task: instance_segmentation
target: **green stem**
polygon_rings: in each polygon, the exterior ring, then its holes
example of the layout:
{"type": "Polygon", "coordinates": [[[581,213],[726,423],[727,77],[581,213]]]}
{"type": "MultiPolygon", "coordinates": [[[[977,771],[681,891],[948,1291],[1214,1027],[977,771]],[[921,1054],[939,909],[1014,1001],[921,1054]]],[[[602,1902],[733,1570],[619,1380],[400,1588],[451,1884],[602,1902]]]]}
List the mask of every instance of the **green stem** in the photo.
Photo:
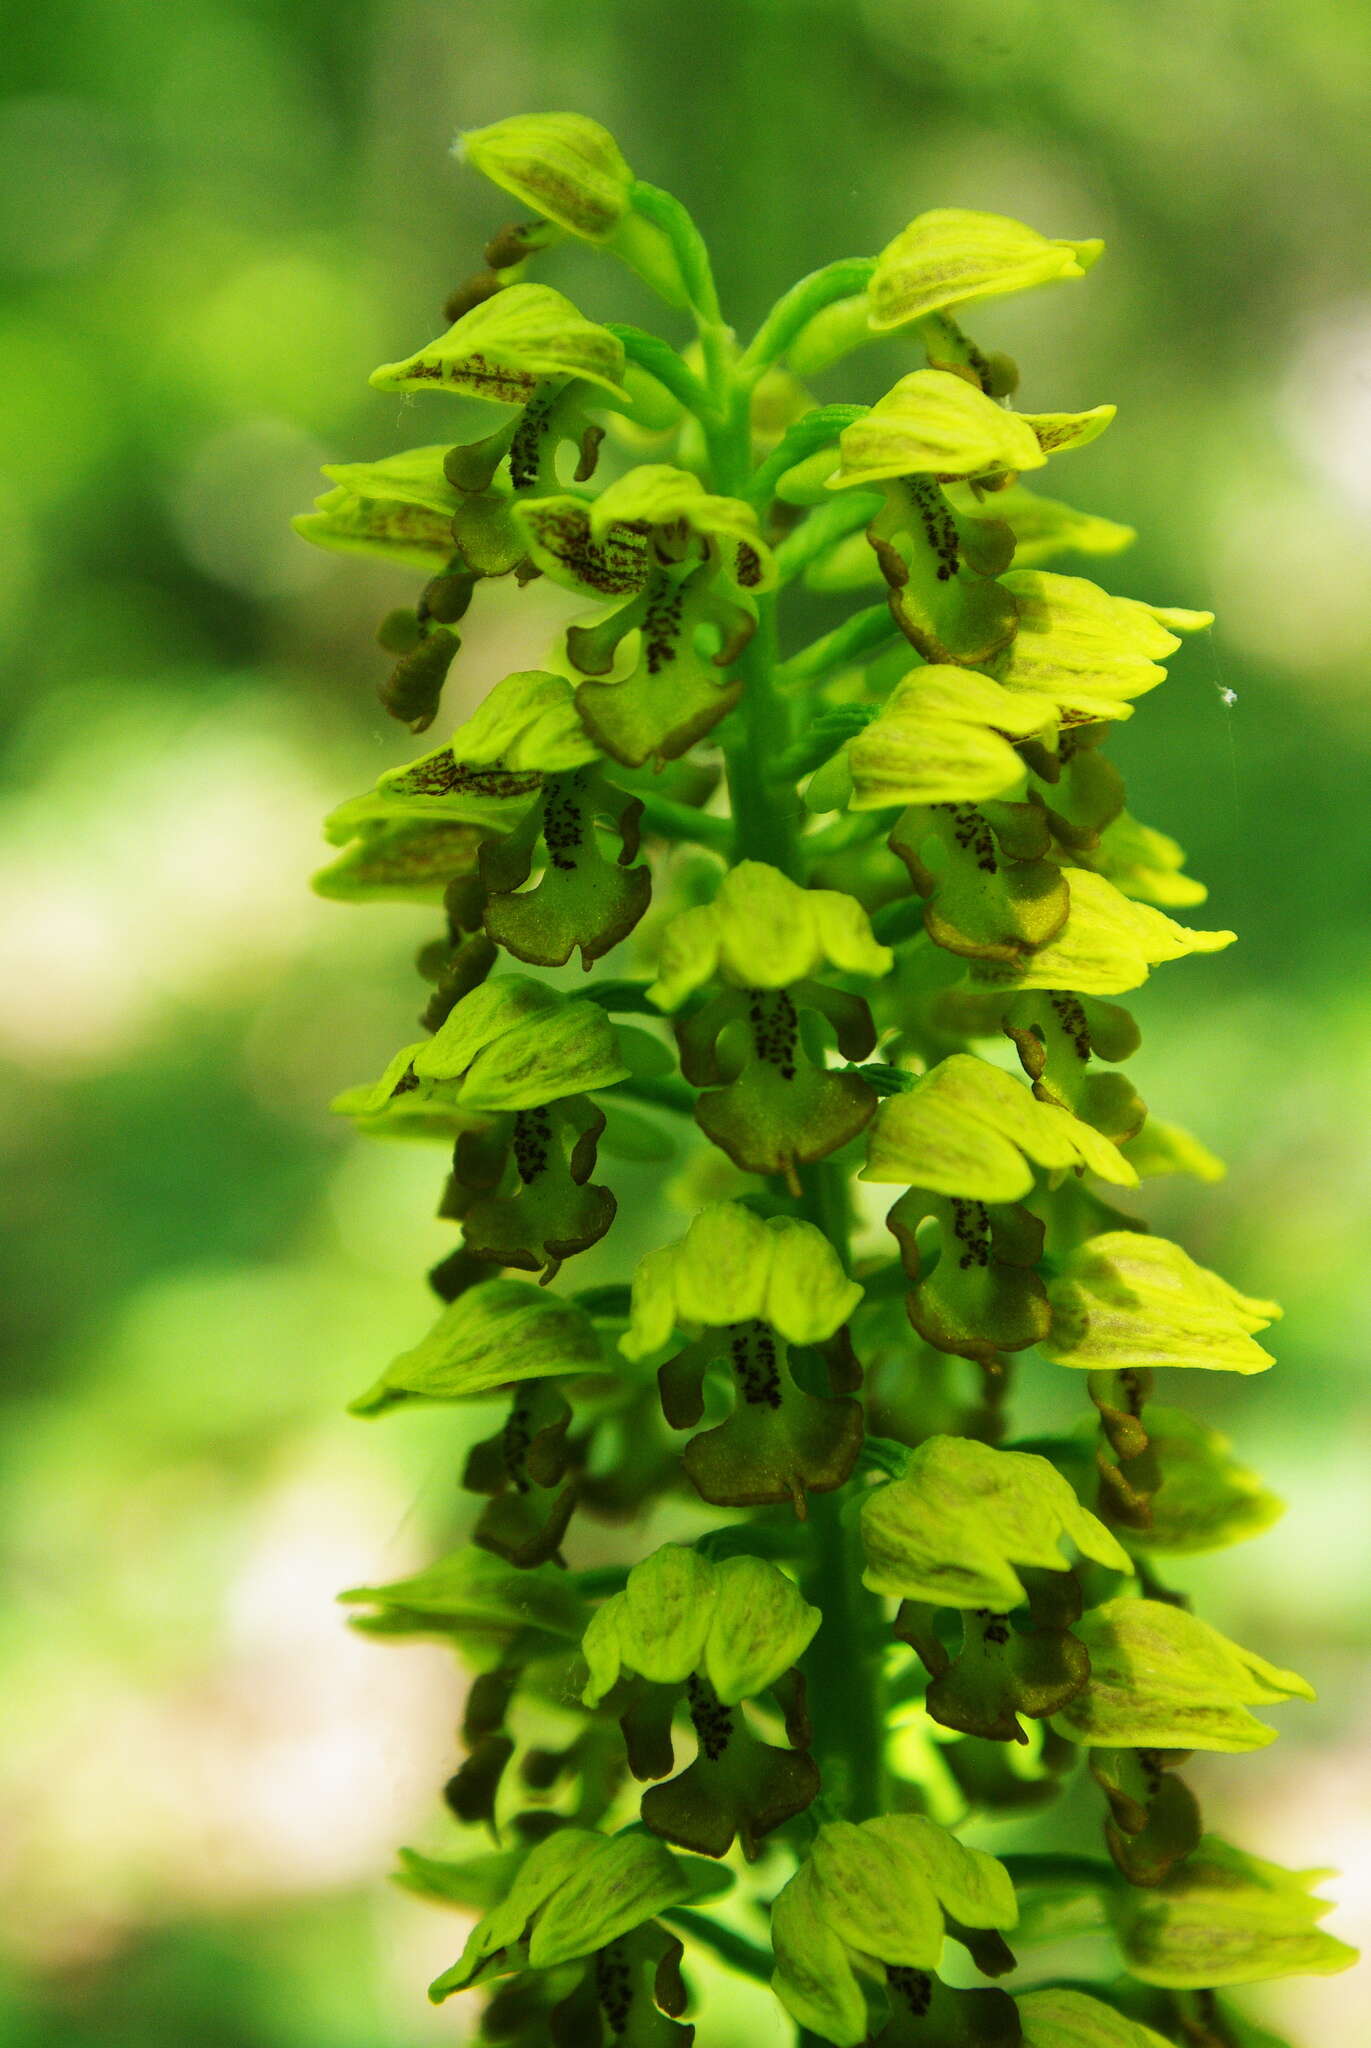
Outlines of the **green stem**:
{"type": "Polygon", "coordinates": [[[627,359],[635,363],[669,390],[684,407],[703,422],[713,418],[712,400],[703,383],[668,343],[647,331],[618,323],[607,323],[608,330],[621,340],[627,359]]]}
{"type": "Polygon", "coordinates": [[[613,1085],[608,1093],[660,1107],[688,1116],[693,1116],[698,1092],[687,1083],[670,1075],[657,1077],[630,1077],[613,1085]]]}
{"type": "MultiPolygon", "coordinates": [[[[822,1610],[824,1621],[803,1660],[815,1736],[814,1751],[828,1799],[854,1819],[870,1818],[884,1809],[884,1708],[879,1641],[879,1604],[863,1590],[860,1536],[854,1522],[843,1516],[843,1490],[810,1498],[808,1566],[800,1579],[807,1597],[822,1610]]],[[[737,666],[743,685],[742,698],[721,732],[735,825],[735,859],[753,858],[770,862],[794,879],[802,880],[798,797],[775,789],[766,768],[784,753],[790,741],[790,706],[777,690],[776,596],[770,593],[758,600],[758,628],[737,666]]],[[[830,1160],[806,1169],[802,1211],[827,1237],[844,1263],[848,1263],[849,1201],[844,1170],[830,1160]]],[[[750,457],[748,414],[741,380],[730,371],[726,386],[733,398],[730,434],[712,449],[715,488],[738,496],[747,487],[750,457]]]]}
{"type": "MultiPolygon", "coordinates": [[[[850,1820],[861,1821],[885,1811],[885,1706],[880,1639],[883,1618],[877,1600],[862,1588],[864,1561],[856,1518],[843,1512],[851,1483],[835,1492],[811,1496],[809,1505],[810,1563],[800,1582],[806,1598],[823,1612],[823,1621],[804,1659],[808,1706],[814,1730],[813,1752],[821,1774],[825,1798],[850,1820]]],[[[803,1209],[848,1265],[849,1201],[843,1169],[827,1160],[807,1170],[803,1209]]]]}
{"type": "Polygon", "coordinates": [[[749,1941],[729,1928],[687,1908],[678,1908],[665,1911],[661,1917],[670,1926],[710,1950],[731,1967],[763,1984],[769,1983],[774,1964],[771,1952],[749,1941]]]}
{"type": "Polygon", "coordinates": [[[832,503],[818,507],[778,545],[775,551],[780,581],[783,585],[795,580],[818,555],[859,528],[869,524],[881,507],[881,499],[870,491],[848,490],[837,495],[832,503]]]}
{"type": "Polygon", "coordinates": [[[895,637],[897,629],[888,605],[883,603],[854,612],[840,625],[809,644],[781,665],[780,676],[782,687],[790,687],[824,673],[843,662],[854,659],[895,637]]]}
{"type": "Polygon", "coordinates": [[[759,598],[757,631],[735,667],[743,685],[742,697],[722,733],[734,828],[734,860],[753,859],[771,864],[795,880],[801,875],[799,832],[801,809],[795,788],[779,789],[770,780],[769,765],[785,753],[791,742],[789,706],[775,689],[776,657],[775,597],[759,598]]]}
{"type": "Polygon", "coordinates": [[[649,791],[635,790],[634,794],[643,805],[642,825],[669,841],[685,840],[722,849],[731,843],[734,829],[727,818],[702,811],[697,807],[659,796],[649,791]]]}
{"type": "Polygon", "coordinates": [[[759,507],[767,506],[775,494],[775,487],[787,471],[836,440],[846,426],[864,415],[866,408],[850,405],[836,405],[816,409],[789,427],[780,443],[754,473],[747,487],[748,498],[759,507]]]}

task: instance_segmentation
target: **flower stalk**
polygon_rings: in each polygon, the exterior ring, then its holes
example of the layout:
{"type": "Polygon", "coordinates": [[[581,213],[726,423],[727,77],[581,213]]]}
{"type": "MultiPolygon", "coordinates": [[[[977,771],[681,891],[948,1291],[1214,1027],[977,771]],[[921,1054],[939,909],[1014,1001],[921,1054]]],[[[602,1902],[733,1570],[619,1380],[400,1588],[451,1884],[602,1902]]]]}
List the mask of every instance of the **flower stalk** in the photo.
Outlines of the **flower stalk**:
{"type": "Polygon", "coordinates": [[[430,1276],[438,1318],[352,1405],[367,1417],[415,1400],[470,1407],[463,1546],[406,1581],[351,1591],[372,1633],[445,1637],[472,1673],[442,1855],[402,1852],[407,1886],[479,1917],[432,1997],[482,1990],[482,2039],[595,2047],[693,2041],[688,1951],[771,1986],[798,2039],[850,2048],[1242,2048],[1256,2040],[1228,1988],[1347,1961],[1306,1878],[1206,1833],[1184,1767],[1195,1749],[1237,1755],[1274,1737],[1254,1709],[1312,1695],[1305,1679],[1228,1640],[1166,1589],[1165,1560],[1257,1536],[1281,1508],[1185,1403],[1183,1369],[1262,1372],[1274,1306],[1198,1265],[1128,1205],[1151,1175],[1222,1172],[1200,1141],[1152,1115],[1121,1069],[1139,1043],[1124,997],[1158,965],[1231,942],[1170,916],[1204,900],[1173,840],[1132,818],[1103,744],[1209,615],[1119,598],[1057,562],[1118,552],[1131,532],[1037,491],[1035,474],[1107,428],[1114,410],[1019,412],[1014,367],[963,330],[983,299],[1085,275],[1101,248],[959,209],[920,214],[878,255],[831,263],[785,293],[744,348],[722,315],[704,242],[679,200],[639,181],[605,129],[562,113],[500,122],[465,139],[468,160],[536,217],[495,236],[446,333],[375,375],[382,388],[484,399],[490,434],[336,467],[302,534],[421,573],[416,601],[384,621],[386,707],[416,734],[435,725],[491,580],[549,578],[577,602],[543,669],[506,676],[447,736],[332,813],[324,895],[432,904],[424,1035],[334,1106],[366,1133],[429,1138],[451,1158],[438,1200],[456,1243],[430,1276]],[[630,266],[695,335],[690,345],[594,320],[527,272],[569,235],[630,266]],[[909,366],[876,404],[818,404],[803,381],[892,335],[909,366]],[[1076,1373],[1081,1425],[1032,1443],[1014,1438],[1014,1374],[1076,1373]],[[1087,1986],[1053,1984],[1053,1928],[1107,1926],[1113,1949],[1087,1986]],[[1043,1809],[1041,1849],[1002,1861],[962,1841],[962,1828],[1043,1809]],[[1096,1857],[1051,1818],[1073,1783],[1096,1812],[1096,1857]],[[788,594],[798,583],[832,608],[831,624],[798,645],[788,594]],[[621,1563],[577,1569],[595,1522],[618,1527],[621,1563]]]}

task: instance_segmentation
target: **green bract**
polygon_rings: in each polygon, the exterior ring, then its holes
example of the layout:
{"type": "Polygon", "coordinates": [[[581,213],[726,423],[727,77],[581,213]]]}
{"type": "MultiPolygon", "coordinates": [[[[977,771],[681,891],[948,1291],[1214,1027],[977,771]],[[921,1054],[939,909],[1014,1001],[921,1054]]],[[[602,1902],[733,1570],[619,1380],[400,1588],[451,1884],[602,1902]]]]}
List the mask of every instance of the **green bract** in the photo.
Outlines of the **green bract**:
{"type": "Polygon", "coordinates": [[[1132,1572],[1130,1557],[1098,1519],[1082,1507],[1067,1481],[1044,1457],[993,1448],[970,1439],[932,1437],[912,1453],[902,1477],[871,1494],[862,1507],[861,1526],[866,1565],[864,1583],[874,1592],[946,1607],[1011,1609],[1027,1598],[1018,1566],[1064,1573],[1071,1563],[1064,1544],[1116,1571],[1132,1572]]]}
{"type": "Polygon", "coordinates": [[[383,1585],[350,1589],[339,1597],[346,1602],[374,1605],[387,1617],[392,1630],[401,1619],[417,1630],[453,1632],[468,1637],[508,1640],[530,1629],[565,1642],[574,1642],[584,1626],[584,1604],[564,1575],[549,1567],[521,1572],[482,1550],[467,1548],[435,1563],[419,1574],[383,1585]]]}
{"type": "MultiPolygon", "coordinates": [[[[690,2048],[691,1950],[776,1991],[751,2033],[886,2048],[1275,2048],[1216,1999],[1214,1987],[1348,1962],[1302,1878],[1207,1837],[1186,1760],[1269,1742],[1260,1707],[1313,1694],[1306,1681],[1226,1639],[1163,1582],[1168,1557],[1215,1551],[1267,1529],[1281,1505],[1208,1424],[1154,1399],[1154,1368],[1260,1373],[1272,1362],[1255,1338],[1277,1314],[1147,1227],[1150,1181],[1223,1174],[1202,1140],[1152,1111],[1139,1025],[1117,1001],[1162,964],[1226,948],[1234,934],[1176,921],[1206,896],[1175,840],[1132,812],[1108,742],[1211,615],[1119,596],[1070,568],[1106,569],[1133,529],[1035,490],[1036,472],[1109,428],[1115,407],[1042,380],[1047,412],[1017,407],[1018,368],[960,328],[983,300],[1087,272],[1101,250],[989,212],[926,211],[875,256],[843,255],[784,291],[750,340],[735,336],[690,214],[636,174],[598,122],[566,111],[502,119],[463,138],[466,162],[533,215],[499,226],[448,302],[449,331],[371,381],[493,403],[467,437],[332,466],[302,536],[415,574],[378,629],[377,693],[398,737],[373,787],[332,811],[320,895],[428,905],[423,1012],[380,1077],[336,1100],[359,1134],[436,1139],[448,1153],[434,1196],[451,1244],[428,1275],[438,1319],[352,1406],[461,1402],[457,1546],[426,1569],[346,1594],[368,1635],[439,1638],[463,1658],[466,1682],[440,1853],[403,1852],[406,1889],[484,1915],[432,1996],[485,1986],[480,2038],[521,2048],[690,2048]],[[567,237],[634,270],[671,310],[668,335],[612,319],[612,270],[589,318],[556,288],[567,237]],[[891,386],[815,401],[800,380],[889,335],[891,386]],[[1016,1968],[1014,1875],[1025,1896],[1022,1944],[1112,1929],[1117,1951],[1026,1954],[1017,1998],[989,1981],[1016,1968]],[[1032,1846],[1003,1865],[957,1836],[1033,1810],[1032,1846]],[[547,642],[528,644],[506,613],[540,583],[547,642]],[[1042,1984],[1063,1959],[1102,1987],[1042,1984]],[[446,715],[445,739],[417,754],[404,741],[446,715]]],[[[766,267],[769,194],[757,194],[752,253],[766,267]]]]}

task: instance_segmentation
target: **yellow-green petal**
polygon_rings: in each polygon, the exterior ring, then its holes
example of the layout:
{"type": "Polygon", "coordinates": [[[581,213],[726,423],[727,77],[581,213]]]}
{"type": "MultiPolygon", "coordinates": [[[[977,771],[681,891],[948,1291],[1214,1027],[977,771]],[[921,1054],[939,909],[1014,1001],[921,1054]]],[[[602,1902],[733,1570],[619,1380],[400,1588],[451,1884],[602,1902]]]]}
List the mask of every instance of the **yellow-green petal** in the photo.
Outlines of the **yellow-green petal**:
{"type": "Polygon", "coordinates": [[[1005,294],[1057,279],[1079,277],[1099,258],[1103,242],[1049,239],[1009,217],[961,209],[936,209],[918,216],[880,253],[869,289],[870,325],[883,332],[968,300],[1005,294]]]}
{"type": "Polygon", "coordinates": [[[1137,1177],[1121,1151],[1092,1127],[1056,1105],[1040,1101],[1018,1079],[971,1054],[958,1053],[943,1060],[908,1091],[884,1099],[869,1128],[867,1161],[859,1177],[869,1182],[920,1186],[932,1192],[999,1203],[1020,1200],[1034,1185],[1034,1165],[1048,1170],[1085,1167],[1117,1185],[1133,1185],[1137,1177]]]}
{"type": "Polygon", "coordinates": [[[1140,1231],[1122,1230],[1098,1235],[1070,1251],[1048,1288],[1053,1314],[1052,1330],[1040,1349],[1054,1363],[1084,1370],[1119,1371],[1171,1367],[1222,1370],[1250,1374],[1265,1370],[1275,1361],[1252,1337],[1282,1313],[1276,1303],[1245,1296],[1216,1274],[1198,1265],[1174,1242],[1140,1231]]]}
{"type": "Polygon", "coordinates": [[[597,385],[617,397],[626,397],[620,383],[624,360],[623,345],[612,332],[587,320],[565,296],[540,284],[515,284],[470,308],[447,332],[406,360],[378,367],[369,380],[377,389],[403,391],[437,388],[507,404],[522,405],[546,378],[577,378],[597,385]]]}
{"type": "Polygon", "coordinates": [[[888,972],[893,962],[892,951],[875,940],[866,911],[843,892],[803,889],[773,866],[752,860],[740,862],[725,875],[713,902],[681,912],[668,923],[662,935],[657,979],[648,993],[657,1006],[671,1011],[716,974],[735,986],[778,988],[809,977],[826,964],[848,973],[879,976],[888,972]]]}
{"type": "Polygon", "coordinates": [[[397,1356],[378,1381],[350,1405],[353,1414],[374,1415],[409,1397],[446,1401],[479,1396],[511,1383],[605,1369],[593,1324],[582,1309],[527,1282],[495,1278],[470,1288],[446,1308],[420,1343],[397,1356]]]}
{"type": "Polygon", "coordinates": [[[864,416],[844,429],[839,439],[840,465],[827,486],[834,491],[916,473],[958,479],[1040,467],[1047,459],[1031,426],[1019,415],[1005,410],[965,379],[947,371],[924,369],[905,376],[864,416]]]}
{"type": "Polygon", "coordinates": [[[1155,908],[1123,895],[1110,881],[1086,868],[1067,868],[1071,905],[1062,930],[1038,951],[1014,963],[976,962],[971,975],[978,986],[1020,989],[1069,990],[1079,995],[1112,995],[1132,990],[1144,984],[1153,966],[1192,954],[1215,952],[1233,943],[1237,934],[1227,930],[1203,931],[1180,925],[1155,908]]]}
{"type": "Polygon", "coordinates": [[[867,1495],[860,1516],[867,1588],[882,1595],[963,1609],[1011,1610],[1026,1599],[1020,1568],[1066,1571],[1072,1562],[1066,1543],[1112,1570],[1131,1572],[1131,1561],[1105,1525],[1081,1505],[1069,1483],[1048,1460],[1037,1455],[997,1449],[969,1438],[936,1436],[912,1451],[903,1476],[867,1495]]]}
{"type": "Polygon", "coordinates": [[[1108,1892],[1107,1903],[1128,1970],[1145,1983],[1172,1989],[1201,1988],[1262,1982],[1290,1975],[1336,1973],[1355,1962],[1356,1951],[1317,1927],[1332,1903],[1310,1895],[1325,1871],[1291,1871],[1249,1855],[1217,1837],[1205,1836],[1191,1855],[1158,1887],[1117,1886],[1108,1892]]]}
{"type": "Polygon", "coordinates": [[[1072,1741],[1087,1746],[1186,1749],[1239,1753],[1267,1746],[1276,1732],[1247,1711],[1248,1705],[1316,1697],[1307,1681],[1239,1647],[1206,1622],[1176,1605],[1155,1600],[1118,1598],[1088,1612],[1073,1630],[1091,1654],[1090,1684],[1054,1716],[1054,1726],[1072,1741]]]}

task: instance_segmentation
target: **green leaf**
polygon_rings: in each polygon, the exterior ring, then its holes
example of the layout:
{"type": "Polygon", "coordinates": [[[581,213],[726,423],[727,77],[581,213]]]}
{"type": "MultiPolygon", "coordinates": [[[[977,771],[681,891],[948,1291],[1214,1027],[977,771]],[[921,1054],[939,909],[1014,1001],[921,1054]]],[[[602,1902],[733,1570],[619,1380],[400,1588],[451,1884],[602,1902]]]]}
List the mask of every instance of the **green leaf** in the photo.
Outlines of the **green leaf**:
{"type": "Polygon", "coordinates": [[[413,1070],[421,1081],[456,1082],[455,1101],[465,1110],[492,1112],[531,1109],[567,1096],[613,1085],[629,1076],[611,1021],[602,1007],[586,999],[565,997],[544,983],[519,975],[499,975],[472,989],[456,1004],[434,1038],[413,1052],[413,1070]]]}
{"type": "Polygon", "coordinates": [[[1087,580],[1041,570],[1013,570],[1000,579],[1016,600],[1019,631],[995,664],[996,676],[1010,689],[1026,688],[1053,700],[1067,723],[1124,719],[1131,716],[1131,701],[1166,679],[1158,658],[1172,655],[1181,644],[1177,634],[1212,624],[1212,614],[1159,608],[1109,594],[1087,580]]]}
{"type": "Polygon", "coordinates": [[[911,1453],[904,1476],[866,1496],[860,1524],[866,1564],[863,1582],[871,1591],[940,1606],[1008,1611],[1028,1597],[1018,1570],[1025,1567],[1065,1573],[1071,1565],[1063,1542],[1112,1570],[1130,1572],[1131,1561],[1104,1524],[1082,1507],[1070,1485],[1046,1459],[1033,1454],[994,1449],[971,1438],[931,1437],[911,1453]]]}
{"type": "Polygon", "coordinates": [[[1039,1101],[1013,1077],[970,1054],[956,1053],[941,1061],[908,1092],[882,1100],[870,1126],[867,1161],[859,1176],[864,1182],[912,1184],[936,1193],[999,1203],[1019,1201],[1034,1185],[1034,1166],[1054,1170],[1084,1167],[1116,1185],[1133,1185],[1136,1177],[1121,1152],[1092,1127],[1054,1104],[1039,1101]]]}
{"type": "Polygon", "coordinates": [[[903,377],[868,413],[845,428],[839,438],[840,462],[828,488],[867,487],[882,480],[921,474],[952,481],[1039,467],[1047,460],[1032,428],[1022,416],[1006,410],[964,378],[943,370],[923,369],[903,377]]]}
{"type": "Polygon", "coordinates": [[[989,961],[977,962],[971,973],[977,986],[1028,989],[1070,990],[1079,995],[1123,994],[1142,985],[1154,965],[1193,954],[1220,951],[1236,940],[1232,931],[1199,931],[1177,923],[1155,908],[1124,896],[1111,882],[1081,866],[1066,869],[1071,901],[1067,920],[1057,936],[1016,964],[989,961]]]}
{"type": "Polygon", "coordinates": [[[883,332],[972,299],[1001,295],[1060,278],[1080,277],[1096,261],[1104,246],[1101,241],[1050,240],[1011,218],[961,209],[938,209],[919,215],[879,255],[869,289],[870,324],[883,332]]]}
{"type": "Polygon", "coordinates": [[[318,895],[337,902],[400,901],[428,904],[441,903],[448,882],[474,875],[483,834],[470,824],[440,820],[402,819],[373,822],[363,827],[352,845],[312,878],[312,886],[318,895]]]}
{"type": "Polygon", "coordinates": [[[1071,1740],[1088,1746],[1210,1750],[1237,1753],[1266,1746],[1276,1734],[1246,1710],[1248,1705],[1316,1697],[1306,1680],[1238,1647],[1201,1619],[1170,1603],[1120,1597],[1087,1613],[1074,1630],[1090,1653],[1090,1685],[1058,1714],[1054,1726],[1071,1740]]]}
{"type": "Polygon", "coordinates": [[[507,675],[490,690],[477,710],[454,730],[448,743],[455,760],[476,766],[498,765],[511,772],[541,771],[558,774],[597,760],[599,751],[586,734],[575,708],[573,685],[563,676],[543,671],[525,671],[507,675]]]}
{"type": "Polygon", "coordinates": [[[641,1360],[666,1345],[678,1323],[719,1327],[753,1320],[764,1321],[790,1342],[807,1346],[826,1340],[846,1322],[863,1296],[861,1287],[847,1277],[833,1247],[819,1229],[799,1219],[780,1216],[764,1220],[738,1203],[710,1203],[699,1212],[682,1240],[643,1255],[634,1271],[630,1325],[619,1346],[628,1359],[641,1360]]]}
{"type": "Polygon", "coordinates": [[[664,929],[652,998],[662,1009],[673,1010],[715,974],[737,987],[780,988],[805,979],[826,963],[843,973],[881,976],[890,970],[894,954],[874,939],[867,913],[854,898],[836,890],[805,890],[768,864],[746,859],[727,871],[713,902],[680,912],[664,929]]]}
{"type": "Polygon", "coordinates": [[[605,241],[628,211],[634,178],[612,135],[598,123],[576,112],[517,116],[461,135],[459,148],[466,161],[503,190],[570,233],[590,241],[605,241]]]}
{"type": "Polygon", "coordinates": [[[853,785],[852,810],[866,810],[896,805],[980,801],[1006,794],[1024,779],[1024,765],[1009,739],[1047,732],[1055,726],[1056,708],[1049,698],[1006,689],[985,675],[955,666],[931,664],[915,670],[899,682],[877,715],[848,745],[853,785]]]}
{"type": "Polygon", "coordinates": [[[1077,1991],[1053,1987],[1018,1995],[1017,2004],[1022,2030],[1023,2048],[1170,2048],[1170,2044],[1150,2028],[1090,1996],[1077,1991]]]}
{"type": "Polygon", "coordinates": [[[768,1690],[798,1659],[819,1627],[821,1612],[804,1601],[792,1581],[775,1566],[759,1558],[735,1555],[717,1564],[680,1545],[668,1544],[631,1569],[624,1591],[606,1601],[587,1630],[583,1649],[591,1675],[582,1697],[587,1706],[596,1707],[625,1668],[656,1684],[681,1684],[695,1671],[702,1671],[725,1707],[768,1690]]]}
{"type": "Polygon", "coordinates": [[[412,1576],[380,1585],[353,1588],[338,1596],[344,1603],[377,1605],[427,1620],[435,1627],[502,1635],[534,1629],[562,1640],[576,1641],[585,1626],[585,1604],[565,1574],[549,1565],[533,1570],[518,1570],[485,1551],[468,1545],[412,1576]]]}
{"type": "Polygon", "coordinates": [[[447,480],[443,467],[446,443],[406,451],[372,462],[324,466],[324,474],[333,480],[334,487],[316,499],[313,512],[297,516],[292,523],[297,534],[314,544],[335,550],[373,555],[431,573],[443,569],[456,551],[452,522],[462,498],[447,480]]]}
{"type": "Polygon", "coordinates": [[[1129,1971],[1146,1983],[1178,1990],[1263,1982],[1290,1975],[1337,1973],[1356,1961],[1356,1951],[1319,1929],[1317,1923],[1332,1907],[1310,1894],[1325,1871],[1292,1872],[1244,1853],[1215,1836],[1206,1836],[1189,1860],[1157,1888],[1119,1887],[1107,1896],[1110,1915],[1129,1971]]]}
{"type": "Polygon", "coordinates": [[[1149,1496],[1147,1525],[1129,1531],[1133,1544],[1173,1556],[1207,1552],[1254,1537],[1273,1525],[1285,1511],[1284,1504],[1266,1487],[1258,1475],[1232,1457],[1229,1440],[1187,1412],[1148,1403],[1144,1413],[1148,1444],[1160,1474],[1160,1484],[1149,1496]]]}
{"type": "Polygon", "coordinates": [[[592,1322],[582,1310],[521,1281],[493,1279],[470,1288],[447,1307],[420,1343],[397,1357],[373,1386],[350,1405],[350,1412],[370,1417],[409,1397],[448,1401],[470,1398],[516,1382],[555,1376],[602,1372],[607,1369],[592,1322]]]}
{"type": "Polygon", "coordinates": [[[620,381],[624,365],[623,344],[610,331],[587,320],[565,296],[541,284],[514,284],[472,307],[448,331],[407,360],[382,366],[373,372],[369,382],[380,390],[401,391],[438,388],[511,405],[523,405],[545,379],[578,378],[627,401],[620,381]]]}
{"type": "Polygon", "coordinates": [[[1276,1304],[1245,1296],[1214,1273],[1196,1264],[1171,1241],[1134,1230],[1118,1230],[1094,1237],[1070,1251],[1049,1287],[1054,1326],[1041,1348],[1051,1362],[1084,1370],[1119,1371],[1171,1367],[1215,1369],[1249,1374],[1265,1370],[1275,1361],[1252,1338],[1282,1313],[1276,1304]]]}

